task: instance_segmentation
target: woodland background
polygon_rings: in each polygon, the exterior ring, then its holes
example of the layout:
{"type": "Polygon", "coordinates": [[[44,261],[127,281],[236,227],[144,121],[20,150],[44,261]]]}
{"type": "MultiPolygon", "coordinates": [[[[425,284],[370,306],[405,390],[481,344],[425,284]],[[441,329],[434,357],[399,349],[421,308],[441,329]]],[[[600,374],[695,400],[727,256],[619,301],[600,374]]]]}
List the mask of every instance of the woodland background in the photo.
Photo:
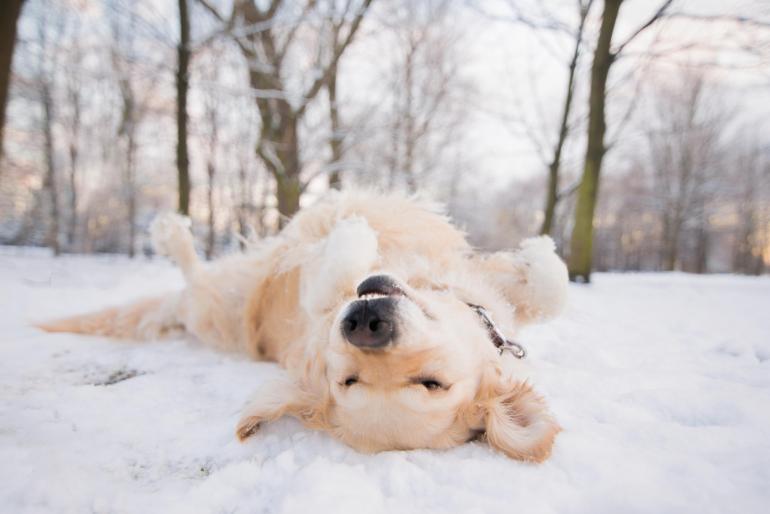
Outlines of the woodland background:
{"type": "Polygon", "coordinates": [[[300,206],[310,204],[330,188],[369,187],[417,192],[445,202],[451,216],[481,249],[512,247],[525,236],[549,232],[568,261],[573,280],[589,280],[591,270],[672,270],[761,274],[770,270],[770,4],[762,1],[524,0],[135,0],[7,0],[0,9],[0,104],[5,108],[0,155],[0,245],[49,246],[53,252],[149,254],[146,228],[157,212],[174,208],[190,216],[208,258],[238,249],[246,239],[275,234],[300,206]]]}

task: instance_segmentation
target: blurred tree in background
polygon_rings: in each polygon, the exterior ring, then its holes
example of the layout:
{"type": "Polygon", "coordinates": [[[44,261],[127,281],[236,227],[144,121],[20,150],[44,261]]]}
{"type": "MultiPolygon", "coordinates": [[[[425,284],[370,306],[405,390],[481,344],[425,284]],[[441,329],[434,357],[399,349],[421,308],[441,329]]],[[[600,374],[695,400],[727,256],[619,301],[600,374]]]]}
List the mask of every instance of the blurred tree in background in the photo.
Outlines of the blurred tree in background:
{"type": "Polygon", "coordinates": [[[13,15],[22,2],[3,3],[1,68],[13,62],[0,161],[0,244],[49,246],[55,252],[147,252],[146,227],[159,210],[176,209],[191,216],[208,258],[279,230],[297,209],[333,189],[369,187],[424,193],[446,203],[453,218],[467,230],[473,243],[484,249],[508,248],[530,234],[550,233],[569,263],[573,279],[589,280],[592,269],[766,272],[770,263],[770,81],[770,8],[764,2],[728,2],[710,7],[678,0],[650,3],[639,0],[283,0],[73,1],[26,0],[17,24],[13,15]]]}

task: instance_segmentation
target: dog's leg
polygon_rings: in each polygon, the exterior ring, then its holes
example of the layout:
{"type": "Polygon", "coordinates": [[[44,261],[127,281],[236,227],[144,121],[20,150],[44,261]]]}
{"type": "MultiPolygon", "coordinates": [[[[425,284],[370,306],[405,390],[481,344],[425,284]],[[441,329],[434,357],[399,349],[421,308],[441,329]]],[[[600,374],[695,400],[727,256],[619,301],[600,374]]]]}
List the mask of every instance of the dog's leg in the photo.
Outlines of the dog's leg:
{"type": "MultiPolygon", "coordinates": [[[[173,293],[159,297],[143,299],[128,305],[110,308],[95,312],[63,319],[37,324],[38,327],[49,332],[66,332],[95,335],[125,339],[148,340],[161,338],[168,335],[181,332],[183,328],[180,312],[182,309],[180,293],[173,293]]],[[[192,235],[189,229],[189,219],[173,213],[159,215],[153,222],[150,229],[153,244],[157,253],[168,256],[180,267],[188,283],[198,271],[201,265],[195,252],[192,235]]]]}
{"type": "Polygon", "coordinates": [[[159,254],[167,256],[181,269],[186,278],[190,279],[200,266],[200,262],[194,248],[193,238],[190,229],[190,219],[174,213],[164,213],[154,219],[150,227],[151,238],[155,251],[159,254]]]}
{"type": "Polygon", "coordinates": [[[181,332],[183,328],[179,322],[176,315],[179,298],[177,294],[170,294],[160,297],[146,298],[125,306],[114,307],[91,313],[37,324],[36,326],[48,332],[63,332],[102,336],[122,339],[149,340],[158,339],[181,332]]]}
{"type": "Polygon", "coordinates": [[[379,257],[377,235],[364,218],[354,217],[339,221],[318,248],[319,256],[310,263],[303,266],[301,282],[301,306],[310,314],[322,313],[333,307],[335,302],[340,296],[340,292],[354,289],[358,283],[373,267],[379,257]]]}
{"type": "Polygon", "coordinates": [[[566,302],[568,283],[567,267],[555,252],[555,245],[548,235],[524,239],[515,252],[498,252],[490,255],[478,257],[475,261],[515,308],[516,319],[519,324],[526,324],[552,318],[561,312],[566,302]]]}

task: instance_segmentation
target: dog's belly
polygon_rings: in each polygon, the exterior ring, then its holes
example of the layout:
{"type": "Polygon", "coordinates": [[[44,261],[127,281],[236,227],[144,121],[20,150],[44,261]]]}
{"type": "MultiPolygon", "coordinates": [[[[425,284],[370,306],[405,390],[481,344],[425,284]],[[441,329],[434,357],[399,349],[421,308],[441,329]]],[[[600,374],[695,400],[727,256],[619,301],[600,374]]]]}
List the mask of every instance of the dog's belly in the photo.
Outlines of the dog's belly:
{"type": "Polygon", "coordinates": [[[292,344],[298,344],[307,324],[307,316],[299,306],[299,268],[288,272],[268,277],[259,288],[253,291],[246,304],[244,318],[246,343],[249,354],[257,359],[283,362],[292,344]]]}

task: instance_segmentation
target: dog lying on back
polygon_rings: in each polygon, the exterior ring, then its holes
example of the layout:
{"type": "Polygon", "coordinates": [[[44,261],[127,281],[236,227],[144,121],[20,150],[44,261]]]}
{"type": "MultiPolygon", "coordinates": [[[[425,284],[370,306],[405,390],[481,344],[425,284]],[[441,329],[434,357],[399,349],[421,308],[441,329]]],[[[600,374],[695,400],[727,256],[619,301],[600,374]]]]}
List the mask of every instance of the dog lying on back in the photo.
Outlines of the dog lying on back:
{"type": "Polygon", "coordinates": [[[205,265],[198,260],[186,219],[169,213],[154,221],[151,231],[156,251],[168,255],[183,271],[187,286],[181,291],[86,315],[42,324],[44,330],[146,340],[187,332],[212,347],[246,353],[256,359],[277,361],[285,370],[281,378],[265,384],[246,407],[236,429],[240,440],[255,434],[261,425],[289,414],[307,426],[327,431],[359,451],[372,452],[395,449],[449,448],[479,437],[512,458],[540,462],[549,456],[558,428],[545,403],[516,372],[515,357],[497,347],[523,325],[552,317],[561,311],[566,297],[567,271],[547,236],[525,240],[517,251],[481,255],[472,250],[461,232],[432,206],[402,196],[359,193],[338,193],[297,214],[278,236],[263,241],[250,251],[205,265]]]}

